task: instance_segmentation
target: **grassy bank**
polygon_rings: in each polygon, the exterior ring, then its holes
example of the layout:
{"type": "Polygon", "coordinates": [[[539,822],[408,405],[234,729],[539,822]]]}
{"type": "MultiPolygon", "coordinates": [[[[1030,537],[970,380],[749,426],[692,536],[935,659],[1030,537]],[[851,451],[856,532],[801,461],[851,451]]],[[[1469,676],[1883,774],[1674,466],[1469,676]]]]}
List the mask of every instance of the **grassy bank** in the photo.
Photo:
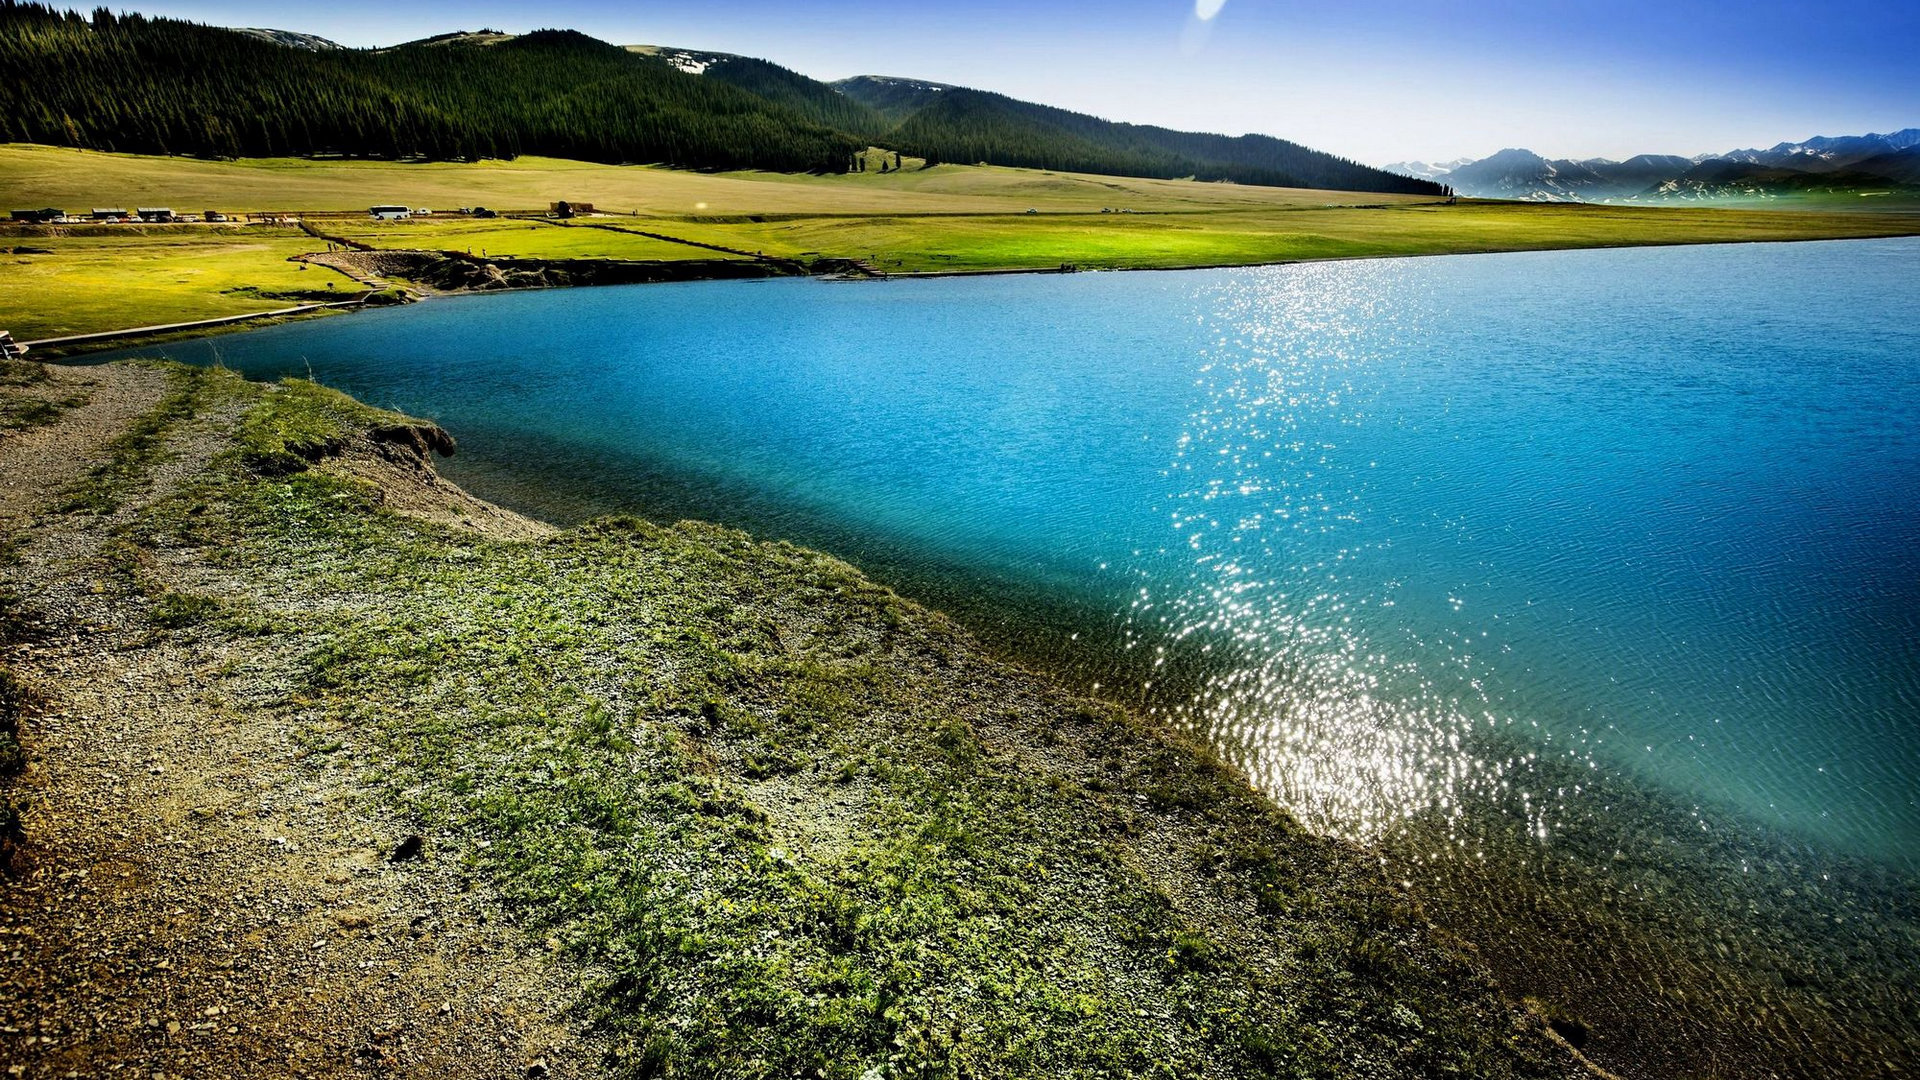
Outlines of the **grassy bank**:
{"type": "MultiPolygon", "coordinates": [[[[178,210],[279,211],[307,214],[315,230],[377,248],[447,251],[535,259],[688,260],[742,254],[805,262],[854,260],[886,274],[1000,270],[1168,268],[1343,258],[1656,244],[1798,240],[1920,234],[1920,214],[1617,207],[1472,202],[1450,205],[1423,198],[1113,177],[956,165],[827,176],[756,173],[702,174],[640,166],[616,167],[534,158],[466,165],[292,160],[221,162],[0,145],[0,193],[9,205],[83,210],[92,206],[169,205],[178,210]],[[570,223],[457,217],[381,223],[363,217],[368,204],[388,201],[438,209],[478,206],[533,215],[562,199],[593,204],[610,215],[570,223]]],[[[353,283],[288,258],[325,248],[326,242],[287,227],[0,227],[0,257],[10,273],[0,291],[0,326],[25,339],[201,318],[275,306],[260,299],[348,289],[353,283]]]]}
{"type": "Polygon", "coordinates": [[[167,394],[82,479],[60,520],[109,534],[82,575],[121,589],[147,629],[129,648],[190,658],[242,724],[294,723],[304,749],[294,763],[221,764],[329,777],[371,811],[399,814],[422,838],[414,847],[495,896],[522,935],[547,943],[576,973],[579,1010],[607,1042],[606,1072],[634,1076],[1571,1076],[1573,1061],[1532,1016],[1505,1004],[1470,959],[1433,931],[1367,853],[1308,835],[1206,754],[1113,707],[1073,697],[1040,678],[992,662],[955,626],[820,554],[707,526],[608,520],[553,535],[498,540],[460,526],[404,434],[408,422],[302,382],[264,388],[222,372],[174,369],[167,394]],[[204,464],[187,469],[169,446],[196,431],[204,464]]]}

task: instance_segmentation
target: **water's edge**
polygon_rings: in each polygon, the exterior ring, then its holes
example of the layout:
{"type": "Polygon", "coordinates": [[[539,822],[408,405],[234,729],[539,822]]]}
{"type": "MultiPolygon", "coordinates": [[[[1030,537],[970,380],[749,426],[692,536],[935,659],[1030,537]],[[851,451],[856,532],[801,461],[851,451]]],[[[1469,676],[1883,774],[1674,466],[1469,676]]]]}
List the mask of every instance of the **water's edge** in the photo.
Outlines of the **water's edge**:
{"type": "MultiPolygon", "coordinates": [[[[1618,775],[1594,775],[1573,762],[1528,758],[1525,747],[1490,734],[1475,749],[1486,759],[1526,760],[1515,774],[1533,791],[1575,791],[1549,842],[1534,834],[1537,808],[1520,796],[1488,799],[1470,809],[1474,820],[1422,812],[1384,832],[1373,845],[1386,874],[1411,890],[1438,922],[1477,947],[1515,997],[1538,996],[1560,1005],[1586,1026],[1600,1060],[1628,1074],[1718,1073],[1726,1062],[1782,1060],[1787,1074],[1819,1075],[1815,1064],[1841,1051],[1865,1074],[1900,1071],[1920,1044],[1909,978],[1920,966],[1920,888],[1908,873],[1864,859],[1821,852],[1800,837],[1711,812],[1618,775]]],[[[873,577],[960,619],[1002,658],[1193,732],[1168,706],[1190,699],[1204,685],[1203,662],[1184,674],[1179,660],[1154,676],[1155,693],[1142,692],[1144,653],[1129,655],[1130,628],[1109,610],[1026,592],[1017,618],[993,598],[1019,583],[989,580],[954,569],[933,575],[900,573],[908,558],[867,557],[816,535],[808,546],[837,553],[873,577]],[[1109,665],[1086,666],[1088,653],[1106,653],[1109,665]]],[[[448,473],[473,493],[530,516],[567,524],[593,513],[554,512],[570,495],[522,486],[456,458],[448,473]]],[[[1245,762],[1230,745],[1222,755],[1245,762]]]]}

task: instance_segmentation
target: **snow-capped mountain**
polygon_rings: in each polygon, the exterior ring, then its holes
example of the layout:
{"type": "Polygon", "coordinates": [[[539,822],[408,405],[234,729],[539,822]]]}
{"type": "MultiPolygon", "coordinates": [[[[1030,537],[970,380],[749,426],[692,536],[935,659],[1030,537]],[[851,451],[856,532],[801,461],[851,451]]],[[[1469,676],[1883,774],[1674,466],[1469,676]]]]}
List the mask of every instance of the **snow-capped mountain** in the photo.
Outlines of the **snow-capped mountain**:
{"type": "Polygon", "coordinates": [[[1920,147],[1920,128],[1910,128],[1891,133],[1833,137],[1818,136],[1798,143],[1780,143],[1769,149],[1750,149],[1730,151],[1720,157],[1743,163],[1786,167],[1818,172],[1833,171],[1880,156],[1920,147]]]}
{"type": "Polygon", "coordinates": [[[1448,162],[1432,164],[1418,161],[1398,162],[1382,167],[1387,171],[1417,178],[1434,180],[1445,176],[1453,170],[1473,162],[1471,158],[1463,157],[1448,162]]]}
{"type": "Polygon", "coordinates": [[[1920,127],[1884,134],[1812,138],[1800,142],[1689,158],[1676,155],[1640,155],[1620,162],[1607,159],[1547,159],[1528,150],[1508,148],[1486,158],[1433,165],[1415,161],[1386,166],[1389,171],[1447,184],[1463,196],[1537,201],[1642,202],[1776,198],[1784,194],[1920,186],[1920,127]]]}

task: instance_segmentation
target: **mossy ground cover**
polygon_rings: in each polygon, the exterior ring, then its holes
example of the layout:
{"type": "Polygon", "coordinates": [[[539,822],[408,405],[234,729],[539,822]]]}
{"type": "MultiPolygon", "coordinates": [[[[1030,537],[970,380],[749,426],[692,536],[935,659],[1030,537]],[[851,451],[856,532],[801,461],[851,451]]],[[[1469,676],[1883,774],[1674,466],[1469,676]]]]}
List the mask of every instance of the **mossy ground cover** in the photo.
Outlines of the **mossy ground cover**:
{"type": "MultiPolygon", "coordinates": [[[[1431,929],[1365,853],[1307,835],[1205,754],[1121,712],[990,661],[956,628],[821,554],[712,527],[607,519],[539,541],[497,542],[389,513],[381,489],[331,470],[315,448],[345,447],[391,417],[304,382],[264,388],[218,371],[177,375],[202,423],[226,424],[227,444],[206,470],[123,517],[113,559],[151,598],[154,634],[214,657],[240,636],[272,659],[231,666],[231,697],[302,723],[310,750],[299,768],[337,771],[418,824],[428,858],[455,861],[504,900],[516,922],[593,974],[579,1002],[610,1040],[614,1073],[635,1076],[1563,1076],[1567,1060],[1431,929]]],[[[178,392],[143,427],[177,425],[178,392]]],[[[146,457],[131,440],[114,455],[132,470],[146,457]]]]}

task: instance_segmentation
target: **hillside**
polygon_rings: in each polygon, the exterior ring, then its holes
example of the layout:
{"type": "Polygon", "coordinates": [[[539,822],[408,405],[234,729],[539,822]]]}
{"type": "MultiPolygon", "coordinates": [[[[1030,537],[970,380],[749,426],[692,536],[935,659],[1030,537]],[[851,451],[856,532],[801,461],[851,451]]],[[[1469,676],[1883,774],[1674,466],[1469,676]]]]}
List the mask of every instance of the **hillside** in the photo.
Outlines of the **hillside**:
{"type": "Polygon", "coordinates": [[[868,77],[830,85],[753,57],[652,46],[617,47],[572,31],[450,32],[383,49],[344,49],[327,40],[286,30],[228,29],[98,10],[90,16],[12,0],[0,0],[0,65],[10,76],[0,87],[0,142],[32,142],[106,150],[219,158],[323,155],[463,161],[535,154],[614,164],[653,163],[688,168],[840,173],[862,167],[858,152],[872,144],[938,162],[983,163],[1155,178],[1187,177],[1274,186],[1439,195],[1439,185],[1375,170],[1276,138],[1192,133],[1114,122],[965,88],[918,96],[906,108],[889,101],[887,87],[933,85],[868,77]]]}
{"type": "Polygon", "coordinates": [[[218,158],[332,154],[465,160],[539,154],[606,163],[651,162],[698,168],[756,168],[789,171],[840,170],[864,141],[829,128],[761,96],[571,32],[545,30],[489,45],[465,41],[427,41],[379,51],[292,47],[259,36],[172,20],[97,12],[89,18],[33,4],[0,3],[0,140],[218,158]]]}
{"type": "Polygon", "coordinates": [[[627,47],[634,52],[658,57],[684,73],[735,86],[790,110],[820,124],[873,142],[881,141],[892,125],[885,117],[832,86],[764,60],[729,54],[642,45],[627,47]]]}
{"type": "Polygon", "coordinates": [[[1444,188],[1429,181],[1401,177],[1263,134],[1231,137],[1121,123],[973,89],[865,75],[834,84],[841,92],[898,121],[887,141],[904,152],[927,159],[1166,178],[1181,177],[1279,186],[1440,195],[1444,188]]]}

